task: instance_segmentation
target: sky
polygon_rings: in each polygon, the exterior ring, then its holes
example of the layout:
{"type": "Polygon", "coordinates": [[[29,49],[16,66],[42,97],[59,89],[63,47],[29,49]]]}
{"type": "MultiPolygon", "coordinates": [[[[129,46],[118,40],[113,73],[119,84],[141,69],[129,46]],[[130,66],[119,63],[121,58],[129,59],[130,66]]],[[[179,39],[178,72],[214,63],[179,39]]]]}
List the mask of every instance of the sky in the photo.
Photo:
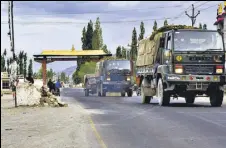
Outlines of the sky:
{"type": "MultiPolygon", "coordinates": [[[[196,23],[197,27],[199,23],[206,24],[208,29],[217,29],[213,24],[216,20],[216,17],[218,4],[223,3],[222,1],[158,1],[151,1],[147,2],[143,1],[61,1],[57,2],[51,1],[30,1],[24,2],[16,1],[14,4],[14,16],[15,48],[16,52],[23,50],[28,53],[29,58],[33,58],[32,54],[40,54],[44,49],[55,50],[70,50],[73,44],[76,50],[81,50],[82,44],[81,39],[83,26],[87,27],[87,23],[92,20],[94,24],[97,17],[99,17],[101,24],[104,44],[106,44],[109,50],[114,54],[116,49],[119,45],[127,47],[127,45],[131,43],[132,37],[132,31],[135,26],[138,36],[140,32],[140,22],[143,21],[145,28],[145,37],[150,36],[152,32],[152,28],[155,20],[158,22],[158,28],[162,26],[166,18],[169,24],[180,24],[191,25],[191,21],[184,11],[187,10],[188,15],[191,15],[191,4],[194,4],[195,8],[195,15],[199,9],[201,13],[197,16],[196,23]]],[[[9,36],[7,34],[9,30],[8,23],[8,1],[1,1],[1,53],[6,48],[8,52],[8,56],[11,56],[9,36]]],[[[55,62],[47,65],[48,68],[51,68],[55,71],[60,71],[76,64],[76,60],[71,62],[55,62]]],[[[34,62],[34,71],[37,71],[41,66],[41,64],[34,62]]]]}

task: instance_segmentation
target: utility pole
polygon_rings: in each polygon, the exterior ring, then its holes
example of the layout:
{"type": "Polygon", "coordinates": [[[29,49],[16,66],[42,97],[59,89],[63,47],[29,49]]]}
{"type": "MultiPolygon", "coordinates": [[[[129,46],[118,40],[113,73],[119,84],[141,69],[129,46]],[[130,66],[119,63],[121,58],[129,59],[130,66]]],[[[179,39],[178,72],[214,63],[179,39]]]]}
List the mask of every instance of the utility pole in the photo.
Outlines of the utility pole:
{"type": "Polygon", "coordinates": [[[10,41],[11,49],[13,56],[13,60],[11,64],[11,75],[10,73],[11,81],[11,85],[14,98],[15,102],[15,107],[17,107],[17,103],[16,88],[18,82],[17,75],[17,67],[15,51],[14,34],[14,29],[13,12],[13,1],[9,1],[8,4],[8,13],[9,21],[8,19],[9,27],[9,31],[8,35],[10,36],[10,41]]]}
{"type": "Polygon", "coordinates": [[[192,4],[192,16],[188,15],[187,11],[185,11],[185,14],[191,19],[192,23],[192,26],[193,28],[196,21],[196,17],[200,14],[200,11],[198,11],[198,12],[195,16],[195,11],[194,4],[192,4]]]}

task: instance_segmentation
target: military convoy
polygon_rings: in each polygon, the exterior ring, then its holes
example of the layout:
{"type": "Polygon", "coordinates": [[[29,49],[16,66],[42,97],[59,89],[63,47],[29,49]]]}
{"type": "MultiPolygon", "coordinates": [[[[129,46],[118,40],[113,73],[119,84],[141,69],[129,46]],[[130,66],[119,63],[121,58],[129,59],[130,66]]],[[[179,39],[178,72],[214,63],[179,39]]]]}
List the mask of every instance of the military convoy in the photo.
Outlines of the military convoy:
{"type": "MultiPolygon", "coordinates": [[[[226,83],[225,68],[225,49],[222,34],[214,30],[203,30],[193,27],[178,25],[176,26],[169,26],[163,27],[154,32],[150,37],[142,40],[138,44],[138,53],[136,63],[136,85],[141,91],[140,93],[142,97],[143,103],[150,103],[151,99],[155,96],[157,97],[160,106],[166,106],[170,104],[171,97],[176,98],[181,97],[185,98],[186,103],[190,104],[194,103],[196,96],[206,96],[210,98],[210,105],[218,107],[222,105],[224,92],[223,91],[223,87],[226,83]]],[[[121,92],[121,96],[125,96],[126,92],[128,97],[131,97],[133,93],[133,84],[131,80],[133,77],[133,62],[128,60],[114,60],[103,60],[97,63],[95,74],[92,76],[96,78],[95,92],[100,96],[106,96],[106,92],[121,92]]],[[[88,85],[86,85],[86,90],[88,90],[88,85]]]]}
{"type": "Polygon", "coordinates": [[[151,37],[144,39],[139,42],[138,55],[136,63],[138,84],[137,85],[141,87],[141,94],[143,99],[143,103],[149,103],[152,98],[156,95],[160,106],[165,106],[170,104],[170,97],[184,97],[186,102],[190,104],[194,102],[197,95],[207,95],[210,99],[210,104],[217,107],[222,105],[223,97],[223,86],[225,83],[225,49],[222,35],[218,32],[214,30],[202,30],[195,28],[189,28],[186,26],[170,26],[172,27],[161,28],[157,31],[153,33],[151,37]]]}

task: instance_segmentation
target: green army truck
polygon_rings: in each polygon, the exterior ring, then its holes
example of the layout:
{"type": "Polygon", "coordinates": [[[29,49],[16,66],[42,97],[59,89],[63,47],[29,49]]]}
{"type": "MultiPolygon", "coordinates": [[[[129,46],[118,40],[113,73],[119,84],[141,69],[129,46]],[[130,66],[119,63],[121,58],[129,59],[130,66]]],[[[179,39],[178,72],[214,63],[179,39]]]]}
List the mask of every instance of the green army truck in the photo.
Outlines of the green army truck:
{"type": "Polygon", "coordinates": [[[138,45],[138,55],[136,63],[137,71],[137,75],[136,82],[139,87],[141,87],[141,95],[143,99],[143,103],[150,103],[151,100],[155,95],[158,99],[159,106],[166,106],[170,104],[171,97],[176,98],[181,97],[185,98],[186,103],[190,104],[194,103],[196,96],[204,96],[209,97],[211,106],[219,107],[222,105],[223,97],[223,87],[226,83],[225,78],[225,49],[222,34],[214,30],[202,30],[197,28],[179,25],[171,26],[163,27],[156,31],[148,38],[141,40],[138,45]]]}

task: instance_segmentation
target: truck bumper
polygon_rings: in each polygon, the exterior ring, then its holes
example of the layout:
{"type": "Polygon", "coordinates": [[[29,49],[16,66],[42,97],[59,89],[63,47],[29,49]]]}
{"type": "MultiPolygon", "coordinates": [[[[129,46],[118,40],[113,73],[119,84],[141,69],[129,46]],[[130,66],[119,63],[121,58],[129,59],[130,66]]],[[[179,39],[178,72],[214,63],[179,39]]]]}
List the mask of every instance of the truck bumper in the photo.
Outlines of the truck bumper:
{"type": "Polygon", "coordinates": [[[180,75],[168,74],[170,75],[166,75],[165,78],[166,82],[170,85],[166,90],[173,90],[176,88],[174,87],[186,86],[186,90],[189,91],[189,90],[194,91],[206,91],[208,88],[210,84],[216,84],[220,86],[226,84],[225,77],[226,76],[218,75],[180,75]]]}
{"type": "Polygon", "coordinates": [[[103,89],[107,92],[124,92],[130,89],[132,89],[133,85],[132,86],[131,82],[118,82],[110,81],[107,81],[103,82],[103,89]]]}

